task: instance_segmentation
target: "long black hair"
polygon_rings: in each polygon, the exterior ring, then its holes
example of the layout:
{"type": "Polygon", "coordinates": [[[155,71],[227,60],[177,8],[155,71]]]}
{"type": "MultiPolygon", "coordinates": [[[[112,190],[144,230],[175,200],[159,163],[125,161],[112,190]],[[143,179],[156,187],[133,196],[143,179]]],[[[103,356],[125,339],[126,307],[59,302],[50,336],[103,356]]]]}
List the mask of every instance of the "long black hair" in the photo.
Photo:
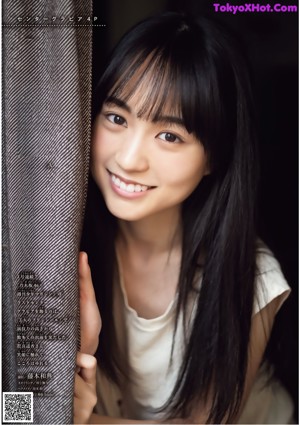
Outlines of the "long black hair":
{"type": "MultiPolygon", "coordinates": [[[[181,311],[185,316],[188,294],[193,290],[196,273],[202,269],[202,281],[197,303],[196,315],[189,333],[184,356],[175,386],[166,406],[162,406],[170,417],[186,417],[199,400],[210,400],[212,404],[206,423],[230,422],[239,408],[245,380],[248,346],[255,286],[255,210],[257,165],[253,121],[253,105],[247,65],[237,40],[221,27],[204,18],[196,20],[176,13],[169,13],[143,21],[124,35],[115,49],[95,93],[95,116],[100,112],[103,102],[110,96],[116,96],[127,102],[145,79],[150,88],[138,116],[155,118],[165,109],[166,102],[180,112],[187,130],[195,135],[203,145],[209,159],[210,174],[204,177],[191,195],[184,202],[182,210],[183,235],[181,268],[178,283],[178,298],[175,329],[181,311]]],[[[110,214],[96,185],[91,178],[89,187],[82,247],[88,252],[96,294],[103,321],[98,352],[99,364],[108,377],[117,383],[121,372],[112,312],[112,284],[116,260],[114,244],[117,231],[116,219],[110,214]]]]}

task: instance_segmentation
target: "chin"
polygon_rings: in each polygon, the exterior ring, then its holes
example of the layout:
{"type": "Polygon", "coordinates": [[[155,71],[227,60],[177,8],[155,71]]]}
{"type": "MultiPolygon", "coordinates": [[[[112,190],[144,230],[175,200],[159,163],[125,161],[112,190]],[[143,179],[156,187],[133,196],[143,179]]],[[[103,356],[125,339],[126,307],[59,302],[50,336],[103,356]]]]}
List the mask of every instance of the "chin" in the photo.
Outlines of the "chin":
{"type": "Polygon", "coordinates": [[[131,207],[129,212],[129,209],[120,207],[112,206],[108,204],[106,204],[107,207],[111,214],[118,219],[126,221],[137,221],[145,217],[141,212],[140,214],[131,207]]]}

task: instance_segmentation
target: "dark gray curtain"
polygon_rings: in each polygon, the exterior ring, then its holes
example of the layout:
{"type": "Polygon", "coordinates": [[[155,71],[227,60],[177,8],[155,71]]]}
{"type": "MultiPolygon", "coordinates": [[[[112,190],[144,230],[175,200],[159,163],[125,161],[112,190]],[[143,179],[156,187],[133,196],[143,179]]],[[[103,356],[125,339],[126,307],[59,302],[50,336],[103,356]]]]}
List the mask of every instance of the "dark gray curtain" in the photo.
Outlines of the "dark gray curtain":
{"type": "Polygon", "coordinates": [[[4,0],[3,5],[3,279],[3,391],[34,391],[34,424],[72,423],[74,369],[78,340],[78,280],[77,263],[87,178],[90,129],[92,28],[86,17],[93,15],[91,1],[62,0],[50,1],[4,0]]]}

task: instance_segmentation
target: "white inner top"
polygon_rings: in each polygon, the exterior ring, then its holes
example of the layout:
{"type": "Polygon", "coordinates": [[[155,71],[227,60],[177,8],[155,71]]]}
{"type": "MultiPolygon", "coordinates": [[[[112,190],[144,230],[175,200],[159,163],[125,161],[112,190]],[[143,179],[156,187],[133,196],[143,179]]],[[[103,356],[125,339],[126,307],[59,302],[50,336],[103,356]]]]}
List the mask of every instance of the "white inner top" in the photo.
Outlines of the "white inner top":
{"type": "MultiPolygon", "coordinates": [[[[145,319],[138,316],[135,310],[129,306],[125,288],[122,281],[122,272],[119,261],[120,282],[115,282],[114,291],[114,316],[117,332],[117,337],[121,347],[123,356],[128,359],[131,381],[122,383],[122,390],[107,380],[105,376],[98,369],[98,378],[97,387],[99,399],[96,411],[100,414],[104,415],[134,419],[159,419],[162,415],[155,412],[155,409],[163,405],[168,399],[176,381],[178,371],[182,360],[185,345],[182,319],[180,315],[171,365],[170,361],[175,313],[176,299],[172,301],[162,316],[151,319],[145,319]]],[[[289,396],[280,384],[273,381],[267,386],[260,385],[266,380],[266,374],[262,368],[258,376],[242,415],[238,423],[287,423],[286,420],[290,420],[292,415],[292,404],[289,396]]],[[[257,295],[252,312],[255,314],[275,298],[280,295],[285,294],[282,298],[282,304],[288,296],[290,289],[283,275],[279,264],[270,251],[265,249],[256,256],[259,273],[257,277],[257,295]]],[[[197,299],[191,294],[188,305],[189,317],[192,322],[197,299]]]]}

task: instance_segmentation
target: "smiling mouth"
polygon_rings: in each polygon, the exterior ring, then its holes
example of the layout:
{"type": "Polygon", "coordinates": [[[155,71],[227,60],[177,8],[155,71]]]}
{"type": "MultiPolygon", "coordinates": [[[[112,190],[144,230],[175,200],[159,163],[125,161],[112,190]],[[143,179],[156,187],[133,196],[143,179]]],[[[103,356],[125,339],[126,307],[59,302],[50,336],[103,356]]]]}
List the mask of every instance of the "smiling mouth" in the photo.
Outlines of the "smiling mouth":
{"type": "Polygon", "coordinates": [[[130,193],[134,193],[145,192],[149,190],[154,188],[156,186],[148,186],[137,183],[130,182],[126,182],[123,180],[118,176],[108,171],[112,182],[115,186],[124,191],[130,193]]]}

